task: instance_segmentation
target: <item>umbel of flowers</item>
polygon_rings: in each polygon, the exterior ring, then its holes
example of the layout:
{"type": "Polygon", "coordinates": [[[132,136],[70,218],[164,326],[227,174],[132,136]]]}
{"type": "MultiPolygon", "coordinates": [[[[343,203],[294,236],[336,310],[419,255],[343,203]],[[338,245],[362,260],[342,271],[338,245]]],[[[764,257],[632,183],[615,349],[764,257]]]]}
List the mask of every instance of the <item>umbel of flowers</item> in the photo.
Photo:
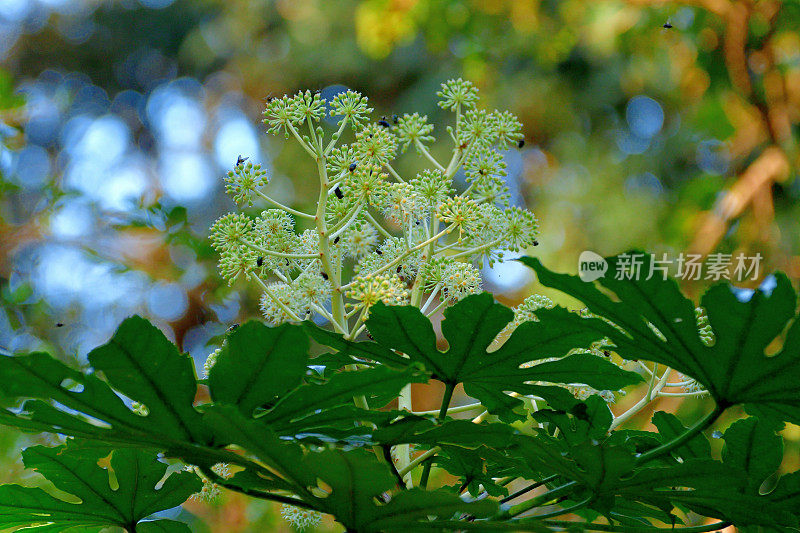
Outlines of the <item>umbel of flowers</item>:
{"type": "Polygon", "coordinates": [[[220,255],[219,272],[231,283],[240,277],[258,284],[262,290],[261,309],[268,324],[303,321],[319,315],[350,339],[362,333],[370,308],[377,303],[417,306],[428,315],[481,289],[480,264],[502,260],[504,251],[522,251],[534,243],[539,229],[533,213],[510,205],[504,180],[506,169],[500,151],[517,145],[523,138],[518,118],[506,111],[478,109],[478,90],[469,82],[459,79],[443,83],[438,105],[453,112],[455,122],[444,129],[453,147],[449,161],[438,161],[429,150],[435,127],[417,113],[371,121],[368,99],[355,91],[340,92],[330,102],[309,91],[268,100],[263,116],[269,132],[294,139],[316,164],[319,186],[316,213],[305,213],[281,204],[262,190],[270,179],[259,165],[242,160],[226,175],[227,191],[239,206],[252,206],[254,201],[270,207],[254,218],[242,213],[229,213],[215,222],[211,229],[212,243],[220,255]],[[414,176],[403,176],[394,168],[394,158],[412,147],[428,167],[414,176]],[[328,133],[320,124],[326,113],[338,121],[336,130],[328,133]],[[452,179],[463,168],[467,184],[458,191],[452,179]],[[348,128],[354,131],[350,143],[341,142],[348,128]]]}

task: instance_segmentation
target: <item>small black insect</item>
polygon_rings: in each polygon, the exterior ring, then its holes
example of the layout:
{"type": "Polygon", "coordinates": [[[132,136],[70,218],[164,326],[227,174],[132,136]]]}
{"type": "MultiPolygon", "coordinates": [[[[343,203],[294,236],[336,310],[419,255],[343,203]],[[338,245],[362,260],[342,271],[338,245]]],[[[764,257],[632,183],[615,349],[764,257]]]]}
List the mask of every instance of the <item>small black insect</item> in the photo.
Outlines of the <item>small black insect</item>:
{"type": "Polygon", "coordinates": [[[376,249],[376,251],[375,251],[378,255],[382,255],[382,251],[380,249],[376,249]]]}
{"type": "Polygon", "coordinates": [[[385,116],[378,121],[378,124],[384,128],[389,128],[391,127],[385,116]]]}
{"type": "Polygon", "coordinates": [[[673,25],[669,22],[667,22],[663,24],[663,28],[665,29],[669,29],[673,28],[673,25]]]}
{"type": "Polygon", "coordinates": [[[609,357],[610,357],[610,352],[607,350],[603,350],[603,352],[604,356],[609,357]]]}
{"type": "Polygon", "coordinates": [[[231,332],[235,330],[239,327],[239,324],[233,324],[228,328],[227,332],[231,332]]]}
{"type": "Polygon", "coordinates": [[[517,144],[518,148],[522,148],[523,147],[525,143],[524,139],[520,139],[517,144]]]}
{"type": "Polygon", "coordinates": [[[271,102],[271,101],[277,97],[274,96],[270,93],[265,99],[265,100],[267,104],[271,102]]]}
{"type": "Polygon", "coordinates": [[[540,243],[536,240],[534,240],[532,244],[534,245],[532,246],[538,246],[539,244],[540,243]]]}
{"type": "Polygon", "coordinates": [[[354,162],[349,165],[349,171],[352,172],[356,169],[358,163],[354,162]]]}
{"type": "Polygon", "coordinates": [[[242,158],[242,156],[240,154],[237,159],[237,166],[241,165],[246,161],[250,158],[248,157],[242,158]]]}
{"type": "Polygon", "coordinates": [[[339,242],[340,238],[338,235],[334,240],[333,243],[336,244],[339,242]]]}
{"type": "Polygon", "coordinates": [[[402,266],[398,266],[396,270],[397,273],[400,273],[402,269],[402,266]]]}
{"type": "Polygon", "coordinates": [[[321,271],[320,274],[323,278],[323,279],[328,280],[329,278],[327,273],[323,271],[321,271]]]}
{"type": "Polygon", "coordinates": [[[56,324],[56,327],[60,328],[61,327],[65,326],[64,325],[64,324],[60,322],[56,324]]]}
{"type": "Polygon", "coordinates": [[[397,114],[393,114],[392,117],[392,121],[395,125],[399,123],[399,118],[397,114]]]}
{"type": "Polygon", "coordinates": [[[338,199],[342,199],[343,198],[343,194],[338,186],[334,189],[334,192],[336,196],[338,199]]]}
{"type": "Polygon", "coordinates": [[[261,256],[260,255],[257,259],[257,266],[259,267],[263,266],[264,258],[261,256]]]}
{"type": "Polygon", "coordinates": [[[367,336],[370,340],[374,340],[374,337],[368,332],[367,331],[367,336]]]}

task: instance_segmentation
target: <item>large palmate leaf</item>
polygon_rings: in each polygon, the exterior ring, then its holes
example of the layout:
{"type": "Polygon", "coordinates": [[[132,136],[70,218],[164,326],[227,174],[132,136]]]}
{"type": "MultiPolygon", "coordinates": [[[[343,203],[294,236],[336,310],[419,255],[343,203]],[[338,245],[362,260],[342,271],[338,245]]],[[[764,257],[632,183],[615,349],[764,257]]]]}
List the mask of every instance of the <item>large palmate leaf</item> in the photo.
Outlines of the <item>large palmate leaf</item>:
{"type": "Polygon", "coordinates": [[[628,478],[621,479],[608,489],[628,499],[652,504],[664,509],[677,504],[684,505],[704,515],[728,519],[738,526],[754,525],[794,527],[797,523],[797,517],[791,512],[763,497],[755,497],[742,493],[748,482],[747,476],[739,470],[721,462],[704,459],[691,459],[681,464],[643,468],[628,478]]]}
{"type": "Polygon", "coordinates": [[[166,520],[139,522],[154,513],[180,505],[192,494],[200,490],[202,483],[196,475],[186,472],[173,473],[161,484],[168,466],[155,460],[156,452],[151,450],[123,449],[113,450],[107,446],[72,441],[65,445],[54,447],[37,446],[26,449],[22,454],[25,467],[35,469],[61,490],[80,500],[76,503],[57,498],[40,489],[9,485],[0,486],[0,529],[23,526],[28,530],[40,532],[71,531],[99,531],[105,527],[116,526],[132,531],[188,533],[189,529],[185,524],[166,520]],[[110,455],[108,466],[112,471],[115,484],[111,486],[109,471],[97,463],[110,455]]]}
{"type": "MultiPolygon", "coordinates": [[[[368,533],[398,529],[413,530],[414,524],[431,516],[448,518],[455,512],[469,513],[476,516],[487,516],[497,511],[497,502],[486,501],[467,503],[454,494],[441,491],[407,491],[394,496],[388,503],[378,503],[384,501],[383,495],[397,487],[397,480],[385,463],[379,462],[372,452],[361,449],[344,450],[328,449],[318,452],[305,452],[296,444],[280,440],[262,421],[247,418],[230,406],[210,408],[205,416],[209,425],[225,442],[243,447],[278,474],[286,486],[320,511],[331,514],[351,532],[368,533]],[[323,487],[325,494],[321,494],[318,487],[323,487]]],[[[250,488],[269,490],[275,487],[275,481],[255,475],[243,476],[239,473],[231,481],[250,488]]]]}
{"type": "Polygon", "coordinates": [[[209,375],[209,386],[212,399],[216,402],[236,405],[246,414],[252,414],[255,408],[274,403],[279,397],[300,384],[308,363],[309,339],[303,329],[295,325],[285,324],[273,329],[259,322],[250,321],[238,328],[229,335],[209,375]]]}
{"type": "Polygon", "coordinates": [[[135,316],[124,321],[108,343],[93,350],[87,357],[94,370],[103,372],[111,385],[117,390],[142,404],[147,409],[146,423],[157,428],[175,439],[196,442],[202,441],[204,437],[199,414],[192,405],[197,391],[197,386],[193,360],[187,355],[180,354],[174,344],[170,342],[160,330],[141,317],[135,316]]]}
{"type": "Polygon", "coordinates": [[[514,316],[511,310],[494,302],[489,292],[468,297],[446,310],[442,330],[450,348],[443,353],[436,346],[436,335],[430,320],[415,307],[377,305],[372,310],[367,326],[377,343],[354,343],[330,334],[313,334],[318,341],[346,350],[353,356],[373,359],[391,366],[421,364],[434,378],[452,386],[463,382],[466,393],[481,400],[491,412],[506,416],[509,408],[520,404],[519,400],[506,396],[505,391],[538,395],[561,408],[568,408],[577,403],[568,392],[560,388],[537,385],[529,382],[568,383],[583,383],[599,389],[617,389],[640,381],[640,375],[622,370],[606,360],[589,354],[577,353],[567,356],[575,347],[586,346],[598,338],[597,333],[586,329],[579,330],[572,325],[581,319],[560,309],[537,312],[539,321],[522,324],[499,349],[489,352],[489,348],[498,334],[514,316]]]}
{"type": "Polygon", "coordinates": [[[800,422],[800,320],[796,319],[796,294],[786,276],[780,273],[769,276],[758,290],[737,289],[727,284],[716,284],[703,295],[700,304],[705,310],[715,339],[711,347],[704,344],[699,333],[693,303],[681,294],[674,280],[664,278],[658,273],[647,279],[651,262],[650,256],[642,254],[642,267],[639,279],[616,279],[615,273],[622,264],[622,256],[608,257],[609,273],[596,282],[616,295],[614,299],[591,283],[581,282],[580,277],[550,272],[537,259],[526,257],[520,260],[533,268],[542,284],[558,289],[580,300],[594,313],[614,323],[617,328],[600,319],[588,319],[580,323],[581,329],[594,331],[608,337],[616,346],[616,350],[621,356],[632,359],[645,359],[665,364],[699,380],[709,391],[721,407],[742,403],[749,410],[776,421],[800,422]],[[767,356],[767,349],[776,339],[784,342],[776,354],[767,356]]]}
{"type": "Polygon", "coordinates": [[[177,443],[209,443],[209,438],[202,424],[201,416],[192,405],[197,387],[192,359],[181,354],[157,328],[139,316],[124,320],[110,341],[88,354],[95,373],[85,374],[72,369],[47,354],[35,353],[29,355],[0,357],[0,393],[11,398],[30,398],[18,413],[0,409],[0,423],[37,431],[54,431],[69,435],[120,443],[139,444],[163,449],[177,443]],[[113,389],[144,405],[147,414],[139,414],[128,407],[113,389]],[[97,372],[103,372],[105,381],[98,377],[97,372]]]}
{"type": "Polygon", "coordinates": [[[357,371],[325,372],[325,377],[318,374],[304,382],[308,369],[309,336],[303,327],[286,324],[272,328],[257,322],[247,322],[229,335],[210,373],[209,383],[212,399],[218,404],[236,405],[245,416],[255,416],[277,434],[297,436],[303,434],[305,439],[335,439],[352,440],[351,437],[368,433],[369,428],[352,422],[388,423],[393,417],[390,413],[366,410],[353,405],[353,397],[363,396],[376,407],[381,407],[407,383],[425,381],[425,375],[412,369],[401,371],[389,368],[370,368],[357,371]]]}

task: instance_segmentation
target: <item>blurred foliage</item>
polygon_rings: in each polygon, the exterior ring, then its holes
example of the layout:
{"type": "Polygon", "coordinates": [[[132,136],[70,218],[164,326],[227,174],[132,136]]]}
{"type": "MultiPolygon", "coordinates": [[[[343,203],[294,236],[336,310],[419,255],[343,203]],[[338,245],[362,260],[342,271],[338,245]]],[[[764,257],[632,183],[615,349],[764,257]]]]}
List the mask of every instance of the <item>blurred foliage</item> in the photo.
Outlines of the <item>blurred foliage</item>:
{"type": "MultiPolygon", "coordinates": [[[[121,318],[135,312],[149,316],[194,356],[199,365],[214,347],[205,345],[237,321],[257,313],[257,295],[221,283],[205,235],[212,219],[230,208],[220,180],[240,152],[272,169],[274,194],[289,203],[308,204],[307,164],[295,144],[272,144],[261,134],[260,103],[266,95],[342,85],[363,91],[376,106],[376,115],[418,111],[439,123],[444,116],[429,97],[445,78],[463,76],[479,85],[485,105],[511,109],[524,122],[525,148],[507,154],[510,188],[539,216],[542,234],[536,253],[552,269],[574,271],[577,256],[586,248],[605,255],[636,247],[654,252],[715,251],[764,255],[761,274],[781,268],[795,281],[800,277],[800,182],[797,178],[800,118],[800,2],[772,0],[282,0],[17,0],[0,4],[0,299],[0,348],[9,351],[45,348],[82,362],[87,348],[106,341],[121,318]]],[[[239,531],[253,530],[261,512],[228,495],[224,507],[193,509],[210,523],[239,523],[239,531]]],[[[493,276],[502,301],[515,303],[534,288],[525,287],[525,272],[511,265],[493,276]]],[[[431,391],[419,391],[418,404],[436,407],[431,391]]],[[[260,527],[285,528],[278,519],[266,518],[260,527]]],[[[706,281],[683,287],[696,295],[706,281]]],[[[3,451],[18,441],[4,436],[3,451]]]]}

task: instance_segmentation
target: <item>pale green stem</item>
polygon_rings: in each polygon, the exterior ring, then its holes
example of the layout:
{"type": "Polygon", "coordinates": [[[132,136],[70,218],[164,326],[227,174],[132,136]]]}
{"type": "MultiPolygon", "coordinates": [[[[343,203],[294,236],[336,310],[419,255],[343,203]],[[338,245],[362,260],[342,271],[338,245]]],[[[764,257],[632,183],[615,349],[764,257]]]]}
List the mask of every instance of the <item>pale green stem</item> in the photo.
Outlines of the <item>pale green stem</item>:
{"type": "Polygon", "coordinates": [[[423,314],[427,310],[429,306],[433,301],[441,289],[442,284],[440,281],[434,288],[430,294],[429,298],[427,300],[424,304],[420,309],[423,314]]]}
{"type": "Polygon", "coordinates": [[[666,388],[673,388],[684,387],[693,383],[694,383],[694,380],[684,380],[686,381],[675,382],[671,382],[666,385],[666,388]]]}
{"type": "Polygon", "coordinates": [[[488,410],[484,410],[481,414],[474,418],[472,420],[473,423],[481,423],[489,414],[488,410]]]}
{"type": "Polygon", "coordinates": [[[388,162],[385,165],[390,174],[397,180],[402,183],[406,183],[406,180],[402,178],[388,162]]]}
{"type": "Polygon", "coordinates": [[[415,145],[420,152],[439,170],[443,172],[445,171],[445,168],[437,161],[435,159],[430,153],[427,149],[419,140],[415,140],[415,145]]]}
{"type": "Polygon", "coordinates": [[[303,320],[300,318],[277,297],[268,287],[258,276],[254,276],[257,283],[261,286],[264,291],[276,304],[294,320],[298,322],[303,320]]]}
{"type": "Polygon", "coordinates": [[[317,158],[317,154],[299,135],[299,134],[290,121],[288,125],[289,130],[293,135],[297,141],[309,155],[313,158],[317,158]]]}
{"type": "Polygon", "coordinates": [[[368,210],[364,211],[365,216],[370,223],[386,238],[392,238],[392,236],[374,217],[370,214],[368,210]]]}
{"type": "Polygon", "coordinates": [[[648,375],[651,375],[652,377],[653,372],[648,366],[640,361],[637,361],[640,367],[646,371],[648,375]]]}
{"type": "Polygon", "coordinates": [[[327,157],[332,149],[333,149],[336,143],[339,139],[345,128],[348,121],[348,116],[345,115],[341,122],[340,126],[336,133],[333,135],[332,139],[325,149],[324,154],[327,157]]]}
{"type": "Polygon", "coordinates": [[[357,313],[363,308],[363,304],[359,304],[350,311],[345,314],[345,319],[349,319],[357,313]]]}
{"type": "MultiPolygon", "coordinates": [[[[447,411],[447,415],[461,413],[483,408],[482,403],[474,403],[466,405],[453,407],[448,409],[447,411]]],[[[436,410],[413,412],[414,415],[419,415],[424,416],[435,415],[439,413],[439,409],[436,410]]]]}
{"type": "MultiPolygon", "coordinates": [[[[368,312],[368,309],[366,305],[361,308],[361,312],[355,323],[355,327],[361,325],[365,323],[368,312]]],[[[358,336],[354,335],[354,338],[358,336]]]]}
{"type": "Polygon", "coordinates": [[[267,195],[256,189],[253,190],[258,196],[280,209],[297,216],[303,218],[312,220],[314,219],[314,215],[302,212],[291,208],[275,200],[267,195]]]}
{"type": "Polygon", "coordinates": [[[696,391],[675,393],[667,392],[658,392],[656,395],[666,397],[689,397],[704,396],[709,394],[709,392],[705,390],[701,391],[696,391]]]}
{"type": "Polygon", "coordinates": [[[402,476],[412,471],[416,467],[423,462],[429,458],[435,455],[441,451],[440,447],[437,446],[425,452],[411,461],[403,468],[398,470],[398,473],[402,476]]]}
{"type": "Polygon", "coordinates": [[[292,254],[273,251],[262,247],[246,240],[240,239],[240,242],[246,246],[265,255],[269,255],[282,258],[291,259],[314,259],[320,256],[317,254],[292,254]]]}
{"type": "Polygon", "coordinates": [[[335,320],[330,313],[320,306],[312,302],[311,306],[316,312],[324,317],[331,322],[335,330],[344,335],[346,332],[343,327],[339,324],[335,320]]]}
{"type": "Polygon", "coordinates": [[[466,197],[472,190],[475,186],[477,182],[477,180],[473,180],[467,188],[461,194],[461,196],[466,197]]]}
{"type": "Polygon", "coordinates": [[[341,285],[341,271],[333,268],[330,259],[330,250],[328,230],[326,224],[326,205],[328,184],[326,163],[325,156],[315,154],[320,182],[320,188],[316,214],[315,218],[317,231],[319,238],[320,258],[323,268],[332,284],[333,292],[331,300],[332,314],[336,323],[340,324],[345,331],[349,330],[348,325],[344,318],[344,302],[342,293],[339,289],[341,285]]]}
{"type": "MultiPolygon", "coordinates": [[[[390,269],[398,264],[411,254],[422,249],[426,246],[452,231],[456,226],[456,224],[452,224],[429,239],[409,249],[391,262],[363,277],[370,277],[378,275],[390,269]]],[[[352,281],[346,285],[340,287],[341,292],[349,288],[356,282],[352,281]]]]}
{"type": "Polygon", "coordinates": [[[474,248],[468,249],[463,252],[460,252],[449,257],[450,259],[454,259],[465,256],[471,255],[496,246],[502,242],[506,238],[502,237],[483,245],[474,248]]]}
{"type": "Polygon", "coordinates": [[[366,324],[363,324],[358,328],[352,336],[353,339],[359,338],[357,337],[366,330],[366,324]]]}
{"type": "MultiPolygon", "coordinates": [[[[413,408],[411,384],[407,384],[402,388],[398,398],[398,410],[404,411],[413,412],[413,408]]],[[[410,448],[408,444],[402,444],[395,447],[395,454],[397,458],[397,464],[399,471],[403,471],[410,464],[410,448]]],[[[420,295],[412,289],[412,294],[410,304],[415,307],[419,306],[420,295]]],[[[412,486],[412,479],[410,473],[406,474],[400,473],[408,487],[412,486]]],[[[415,286],[418,284],[420,277],[415,278],[415,286]]]]}
{"type": "MultiPolygon", "coordinates": [[[[460,151],[457,147],[453,150],[453,154],[449,162],[447,167],[444,172],[445,176],[450,176],[458,166],[460,151]]],[[[455,137],[453,142],[456,142],[455,137]]]]}
{"type": "Polygon", "coordinates": [[[356,219],[361,212],[364,204],[360,202],[357,207],[350,216],[333,229],[331,229],[330,239],[334,239],[342,234],[356,219]]]}
{"type": "Polygon", "coordinates": [[[320,155],[324,156],[324,155],[321,143],[322,139],[320,138],[318,139],[315,132],[315,128],[310,114],[307,118],[307,124],[309,128],[310,133],[310,137],[312,140],[315,152],[320,155]]]}
{"type": "Polygon", "coordinates": [[[292,280],[283,275],[281,272],[276,269],[272,269],[272,273],[282,281],[287,284],[291,284],[292,280]]]}
{"type": "Polygon", "coordinates": [[[445,251],[449,250],[462,251],[467,251],[467,249],[459,248],[457,242],[454,242],[449,245],[443,246],[439,248],[436,250],[434,255],[437,256],[444,252],[445,251]]]}
{"type": "Polygon", "coordinates": [[[656,383],[654,383],[657,375],[657,365],[653,369],[653,374],[647,394],[638,402],[632,407],[624,413],[615,418],[610,426],[609,431],[614,429],[645,407],[665,386],[671,372],[671,368],[667,368],[660,380],[656,383]]]}
{"type": "Polygon", "coordinates": [[[445,299],[438,305],[432,311],[425,313],[425,316],[430,317],[434,315],[445,307],[448,303],[449,302],[445,299]]]}

